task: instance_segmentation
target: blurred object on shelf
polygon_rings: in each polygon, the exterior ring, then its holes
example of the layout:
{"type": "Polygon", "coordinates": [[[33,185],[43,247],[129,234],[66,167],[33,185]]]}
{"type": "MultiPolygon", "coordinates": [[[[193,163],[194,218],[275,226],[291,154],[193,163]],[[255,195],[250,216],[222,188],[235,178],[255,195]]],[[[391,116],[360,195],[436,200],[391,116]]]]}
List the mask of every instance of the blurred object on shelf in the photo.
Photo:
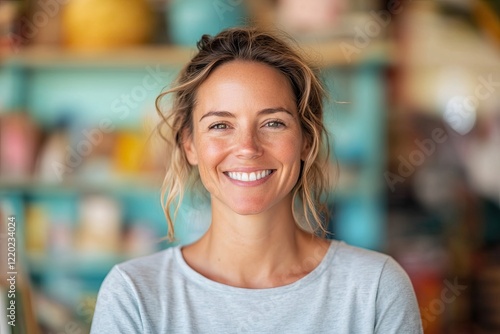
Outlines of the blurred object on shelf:
{"type": "Polygon", "coordinates": [[[72,252],[73,248],[73,230],[71,226],[71,221],[63,219],[59,219],[51,222],[49,238],[48,246],[49,253],[55,256],[62,254],[68,254],[72,252]]]}
{"type": "Polygon", "coordinates": [[[215,35],[220,31],[228,27],[241,26],[247,23],[248,17],[246,5],[245,1],[218,1],[196,0],[172,0],[168,3],[167,16],[168,30],[171,40],[174,44],[194,47],[203,34],[215,35]]]}
{"type": "Polygon", "coordinates": [[[19,10],[18,6],[19,2],[17,1],[2,1],[0,4],[0,57],[6,55],[10,54],[15,51],[18,47],[21,41],[14,28],[16,20],[19,10]]]}
{"type": "Polygon", "coordinates": [[[440,306],[442,292],[446,287],[446,274],[448,270],[447,265],[449,261],[448,255],[443,247],[437,239],[429,236],[414,236],[401,239],[395,243],[397,250],[397,255],[396,259],[403,267],[411,278],[417,297],[419,303],[423,327],[426,334],[440,334],[450,310],[440,306]]]}
{"type": "Polygon", "coordinates": [[[500,104],[500,94],[498,94],[500,73],[500,55],[497,49],[484,35],[480,34],[478,28],[460,16],[448,15],[442,15],[439,2],[425,1],[415,1],[406,5],[400,17],[401,27],[400,31],[401,47],[400,61],[404,68],[402,72],[401,93],[402,102],[407,106],[431,113],[436,113],[440,115],[452,112],[448,117],[455,118],[462,116],[464,121],[457,124],[460,131],[466,132],[473,123],[474,118],[483,113],[488,113],[500,104]]]}
{"type": "Polygon", "coordinates": [[[133,222],[131,226],[126,230],[124,238],[124,249],[121,250],[125,253],[128,258],[133,258],[150,254],[158,250],[157,243],[158,239],[152,229],[148,228],[146,222],[133,222]]]}
{"type": "Polygon", "coordinates": [[[466,68],[446,66],[440,69],[436,79],[437,87],[437,94],[438,104],[443,113],[443,120],[457,133],[464,135],[471,131],[475,124],[477,119],[477,105],[466,103],[466,96],[474,93],[476,79],[471,71],[466,68]]]}
{"type": "Polygon", "coordinates": [[[166,11],[168,6],[167,7],[166,3],[171,0],[147,0],[153,13],[154,17],[155,26],[154,33],[151,39],[152,44],[157,44],[163,45],[170,44],[169,38],[169,34],[167,30],[168,25],[166,21],[167,17],[166,11]]]}
{"type": "Polygon", "coordinates": [[[104,254],[108,254],[112,255],[119,254],[121,245],[120,246],[122,222],[121,209],[119,204],[114,198],[101,195],[89,195],[82,200],[80,207],[80,220],[76,236],[76,251],[84,254],[100,256],[104,254]]]}
{"type": "Polygon", "coordinates": [[[500,332],[500,248],[497,248],[486,254],[485,266],[479,270],[476,276],[476,293],[474,302],[477,308],[476,313],[478,324],[482,331],[481,333],[496,333],[500,332]]]}
{"type": "Polygon", "coordinates": [[[60,45],[61,39],[61,12],[68,1],[47,0],[41,1],[30,0],[26,2],[28,7],[21,19],[21,31],[24,44],[31,44],[57,46],[60,45]]]}
{"type": "Polygon", "coordinates": [[[484,238],[482,231],[484,223],[479,200],[473,188],[469,186],[466,172],[453,144],[454,136],[458,136],[440,117],[423,112],[417,113],[413,112],[401,115],[397,123],[399,135],[391,140],[399,146],[391,154],[390,170],[398,171],[398,176],[403,177],[389,194],[391,211],[388,229],[389,252],[400,262],[407,271],[414,285],[421,309],[423,323],[426,334],[448,332],[455,333],[458,329],[469,334],[473,321],[470,310],[475,261],[472,255],[479,250],[484,238]],[[403,159],[408,163],[402,170],[401,163],[403,159]],[[395,167],[397,155],[399,167],[395,167]],[[403,144],[400,138],[409,142],[403,144]],[[450,286],[456,287],[454,293],[450,286]]]}
{"type": "Polygon", "coordinates": [[[144,133],[147,138],[144,150],[144,158],[141,164],[141,166],[145,173],[152,173],[160,176],[162,180],[166,166],[168,166],[170,157],[167,156],[166,142],[162,137],[158,128],[158,124],[160,123],[160,117],[155,109],[145,113],[143,124],[143,129],[144,133]]]}
{"type": "Polygon", "coordinates": [[[35,124],[27,114],[19,112],[0,114],[0,180],[6,184],[25,184],[31,182],[41,185],[67,184],[73,182],[90,185],[104,184],[109,181],[132,180],[153,181],[162,175],[165,165],[165,142],[157,137],[149,125],[142,129],[120,129],[97,127],[67,114],[62,115],[48,128],[43,129],[46,133],[42,136],[35,124]]]}
{"type": "Polygon", "coordinates": [[[26,213],[25,246],[27,254],[44,254],[46,251],[48,246],[50,226],[50,218],[46,207],[39,203],[31,203],[27,206],[26,213]]]}
{"type": "Polygon", "coordinates": [[[496,43],[497,47],[500,47],[500,27],[499,12],[495,13],[493,5],[495,4],[498,11],[498,1],[474,0],[476,1],[470,1],[474,4],[473,13],[477,22],[485,33],[496,43]]]}
{"type": "Polygon", "coordinates": [[[145,145],[145,141],[143,137],[140,133],[128,131],[121,131],[117,133],[116,144],[114,150],[115,170],[118,172],[126,175],[137,174],[144,159],[145,145]]]}
{"type": "Polygon", "coordinates": [[[421,207],[410,199],[407,204],[414,203],[404,208],[400,205],[398,209],[393,209],[390,215],[389,224],[389,244],[390,252],[403,267],[409,275],[415,289],[420,309],[425,334],[438,334],[450,331],[450,333],[463,333],[455,331],[461,329],[465,333],[469,333],[472,319],[470,309],[472,289],[471,280],[472,270],[471,261],[475,237],[469,238],[470,234],[467,228],[470,208],[456,214],[467,218],[450,221],[446,221],[441,217],[421,207]]]}
{"type": "Polygon", "coordinates": [[[71,132],[73,152],[79,156],[79,162],[76,167],[70,165],[70,171],[73,172],[72,178],[83,182],[89,182],[93,184],[98,184],[101,182],[106,182],[116,177],[116,170],[113,165],[112,159],[113,153],[117,144],[117,132],[111,129],[106,129],[88,124],[82,122],[77,128],[73,128],[71,132]]]}
{"type": "Polygon", "coordinates": [[[315,0],[307,2],[299,0],[255,0],[248,3],[257,25],[273,30],[277,28],[289,34],[298,41],[311,41],[341,39],[346,39],[340,44],[340,49],[344,48],[349,52],[359,53],[361,48],[368,46],[374,40],[381,40],[387,36],[387,31],[394,15],[399,14],[403,7],[400,2],[388,2],[386,6],[382,7],[383,1],[368,1],[360,0],[356,1],[336,0],[315,0]]]}
{"type": "Polygon", "coordinates": [[[89,327],[76,320],[73,313],[65,304],[60,302],[55,299],[40,293],[36,295],[35,301],[38,312],[38,320],[43,329],[43,333],[54,333],[57,329],[57,333],[86,333],[90,331],[89,327]]]}
{"type": "Polygon", "coordinates": [[[67,125],[60,121],[47,136],[47,138],[42,142],[39,155],[37,159],[34,178],[38,181],[45,183],[55,183],[60,182],[66,179],[66,165],[68,157],[66,153],[66,150],[69,144],[69,139],[67,133],[67,125]]]}
{"type": "Polygon", "coordinates": [[[147,0],[109,0],[105,1],[97,0],[71,0],[64,8],[62,15],[62,30],[64,34],[64,42],[68,47],[83,50],[105,49],[116,48],[131,46],[145,43],[149,41],[153,35],[155,27],[154,16],[147,0]]]}
{"type": "Polygon", "coordinates": [[[302,34],[319,33],[331,30],[338,26],[343,16],[347,11],[350,3],[346,0],[311,0],[306,2],[302,0],[279,0],[277,3],[277,22],[282,25],[285,30],[297,34],[302,34]]]}
{"type": "Polygon", "coordinates": [[[7,179],[11,181],[18,181],[30,177],[33,171],[35,160],[35,155],[39,140],[39,131],[37,125],[27,113],[23,112],[9,112],[11,113],[0,114],[0,175],[2,179],[7,179]]]}
{"type": "Polygon", "coordinates": [[[496,113],[482,114],[478,122],[477,128],[466,136],[455,135],[451,136],[453,145],[464,168],[467,175],[467,179],[470,185],[478,194],[498,203],[500,200],[500,148],[500,103],[496,113]]]}

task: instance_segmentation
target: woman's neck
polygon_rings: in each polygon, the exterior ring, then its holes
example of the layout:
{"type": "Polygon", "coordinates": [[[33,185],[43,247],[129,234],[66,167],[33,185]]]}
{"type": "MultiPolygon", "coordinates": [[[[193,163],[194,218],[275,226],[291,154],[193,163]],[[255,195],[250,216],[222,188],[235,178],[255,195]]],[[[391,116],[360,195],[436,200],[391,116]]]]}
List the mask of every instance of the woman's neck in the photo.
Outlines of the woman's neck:
{"type": "Polygon", "coordinates": [[[208,278],[229,285],[250,288],[265,288],[284,285],[294,282],[307,274],[320,263],[328,247],[327,242],[297,228],[289,205],[274,208],[265,213],[243,216],[215,205],[212,206],[212,223],[206,234],[194,244],[184,247],[183,254],[186,261],[192,268],[208,278]]]}

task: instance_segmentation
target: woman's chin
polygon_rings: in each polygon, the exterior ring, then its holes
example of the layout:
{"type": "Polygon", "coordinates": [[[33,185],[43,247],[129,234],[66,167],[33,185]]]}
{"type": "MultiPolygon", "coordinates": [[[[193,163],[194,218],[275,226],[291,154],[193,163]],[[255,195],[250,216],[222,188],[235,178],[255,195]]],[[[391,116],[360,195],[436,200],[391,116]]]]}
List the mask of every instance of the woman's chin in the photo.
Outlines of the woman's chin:
{"type": "Polygon", "coordinates": [[[234,202],[226,203],[226,207],[235,213],[242,216],[257,215],[269,210],[269,204],[262,201],[249,201],[242,198],[241,202],[234,202]]]}
{"type": "Polygon", "coordinates": [[[270,198],[263,196],[249,196],[241,197],[233,196],[235,197],[222,200],[215,201],[212,196],[212,206],[222,204],[221,208],[225,207],[224,211],[228,209],[236,214],[243,216],[259,215],[268,212],[277,210],[281,211],[286,208],[291,208],[291,196],[288,198],[280,198],[276,201],[272,201],[270,198]]]}
{"type": "Polygon", "coordinates": [[[274,204],[268,202],[262,201],[257,201],[259,202],[232,203],[227,206],[235,213],[239,215],[246,216],[257,215],[276,210],[280,210],[275,202],[274,204]]]}

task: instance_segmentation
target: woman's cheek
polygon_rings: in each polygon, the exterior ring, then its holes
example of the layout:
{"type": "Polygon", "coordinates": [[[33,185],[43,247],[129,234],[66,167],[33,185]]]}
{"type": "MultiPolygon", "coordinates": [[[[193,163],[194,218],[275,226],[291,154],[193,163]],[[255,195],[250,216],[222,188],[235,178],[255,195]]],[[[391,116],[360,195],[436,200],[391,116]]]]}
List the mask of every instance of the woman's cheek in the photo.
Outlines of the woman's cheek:
{"type": "Polygon", "coordinates": [[[302,147],[302,141],[298,138],[300,138],[298,134],[297,136],[285,136],[281,138],[274,141],[276,148],[275,150],[281,154],[284,158],[288,158],[288,162],[300,161],[301,156],[301,152],[300,148],[302,147]]]}
{"type": "Polygon", "coordinates": [[[217,175],[210,175],[218,172],[218,168],[219,164],[223,161],[226,155],[225,151],[227,150],[228,144],[225,144],[225,141],[205,137],[200,139],[198,143],[198,154],[199,158],[198,165],[200,173],[204,182],[209,183],[212,178],[217,178],[217,175]]]}

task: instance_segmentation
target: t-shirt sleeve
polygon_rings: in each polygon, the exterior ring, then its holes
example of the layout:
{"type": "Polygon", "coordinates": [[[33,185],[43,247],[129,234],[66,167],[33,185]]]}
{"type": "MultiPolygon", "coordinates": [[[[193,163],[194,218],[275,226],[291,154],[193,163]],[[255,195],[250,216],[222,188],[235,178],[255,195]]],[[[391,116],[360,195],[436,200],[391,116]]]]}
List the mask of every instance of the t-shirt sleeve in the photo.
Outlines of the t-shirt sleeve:
{"type": "Polygon", "coordinates": [[[121,271],[116,265],[108,274],[103,282],[99,291],[91,327],[90,334],[111,333],[121,333],[125,334],[130,333],[141,333],[143,332],[138,299],[135,290],[128,278],[121,271]]]}
{"type": "Polygon", "coordinates": [[[423,332],[420,314],[415,294],[410,279],[406,273],[394,259],[388,258],[381,273],[376,301],[376,316],[375,333],[380,334],[419,334],[423,332]]]}

